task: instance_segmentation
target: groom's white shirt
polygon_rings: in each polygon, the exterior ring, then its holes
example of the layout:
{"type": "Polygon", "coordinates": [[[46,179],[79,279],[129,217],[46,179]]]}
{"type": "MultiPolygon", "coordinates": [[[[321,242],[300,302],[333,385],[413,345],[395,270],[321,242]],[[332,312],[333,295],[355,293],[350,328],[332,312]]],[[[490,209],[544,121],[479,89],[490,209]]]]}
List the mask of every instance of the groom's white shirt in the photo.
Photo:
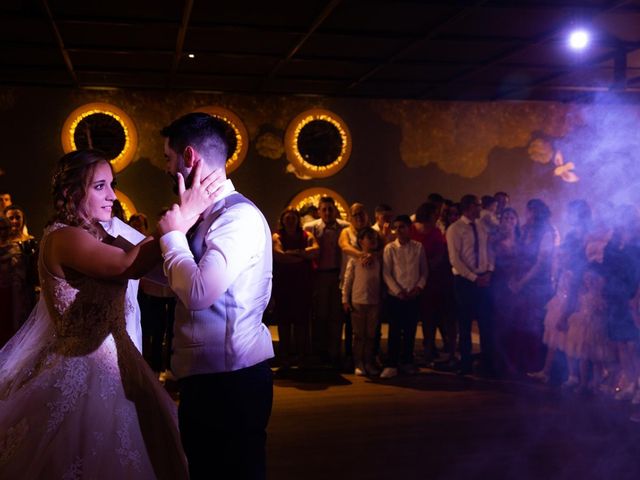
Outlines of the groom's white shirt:
{"type": "MultiPolygon", "coordinates": [[[[139,280],[129,279],[126,294],[125,316],[127,332],[136,347],[141,353],[142,349],[141,314],[137,298],[139,284],[139,280]]],[[[107,233],[115,238],[120,237],[135,245],[144,240],[145,236],[133,228],[116,217],[113,217],[110,222],[100,222],[107,233]]]]}
{"type": "Polygon", "coordinates": [[[176,309],[172,363],[172,372],[179,378],[195,375],[233,371],[252,366],[273,356],[272,340],[268,328],[262,322],[262,315],[270,298],[272,271],[272,254],[271,233],[264,217],[257,207],[236,192],[231,181],[227,179],[216,202],[203,213],[203,220],[196,228],[190,241],[179,231],[168,232],[159,239],[164,259],[164,269],[171,287],[179,300],[176,309]]]}

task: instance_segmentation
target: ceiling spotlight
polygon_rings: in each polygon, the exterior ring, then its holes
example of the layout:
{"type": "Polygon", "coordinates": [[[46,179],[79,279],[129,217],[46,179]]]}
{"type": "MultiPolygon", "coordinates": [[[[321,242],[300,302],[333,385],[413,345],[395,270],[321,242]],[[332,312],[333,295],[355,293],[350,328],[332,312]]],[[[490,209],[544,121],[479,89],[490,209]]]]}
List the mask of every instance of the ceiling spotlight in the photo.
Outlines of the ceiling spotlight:
{"type": "Polygon", "coordinates": [[[191,53],[189,53],[188,56],[188,58],[192,59],[195,58],[195,54],[191,53]]]}
{"type": "Polygon", "coordinates": [[[589,43],[590,38],[589,34],[586,30],[580,29],[581,30],[576,30],[572,32],[569,36],[569,45],[572,49],[579,50],[586,48],[589,43]]]}

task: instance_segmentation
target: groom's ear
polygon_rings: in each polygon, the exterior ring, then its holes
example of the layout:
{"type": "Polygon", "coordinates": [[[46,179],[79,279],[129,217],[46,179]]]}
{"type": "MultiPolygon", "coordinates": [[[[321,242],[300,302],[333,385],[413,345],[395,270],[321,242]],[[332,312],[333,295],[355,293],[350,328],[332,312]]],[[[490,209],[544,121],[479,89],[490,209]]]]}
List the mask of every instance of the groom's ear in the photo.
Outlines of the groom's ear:
{"type": "Polygon", "coordinates": [[[196,152],[192,146],[187,146],[184,150],[183,155],[185,166],[188,168],[193,168],[196,158],[196,152]]]}

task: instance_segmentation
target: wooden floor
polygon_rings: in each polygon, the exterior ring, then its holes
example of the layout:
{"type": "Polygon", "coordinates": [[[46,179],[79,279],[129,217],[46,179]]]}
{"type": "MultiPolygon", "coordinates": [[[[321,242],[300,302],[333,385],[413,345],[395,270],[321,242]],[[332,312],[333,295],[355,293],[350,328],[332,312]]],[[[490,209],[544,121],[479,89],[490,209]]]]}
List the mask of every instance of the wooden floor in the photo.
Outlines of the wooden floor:
{"type": "Polygon", "coordinates": [[[319,370],[275,380],[274,407],[268,431],[268,472],[270,480],[449,479],[634,479],[640,479],[640,425],[628,421],[630,407],[608,399],[580,396],[554,388],[523,382],[490,381],[437,372],[423,368],[419,375],[383,381],[319,370]]]}

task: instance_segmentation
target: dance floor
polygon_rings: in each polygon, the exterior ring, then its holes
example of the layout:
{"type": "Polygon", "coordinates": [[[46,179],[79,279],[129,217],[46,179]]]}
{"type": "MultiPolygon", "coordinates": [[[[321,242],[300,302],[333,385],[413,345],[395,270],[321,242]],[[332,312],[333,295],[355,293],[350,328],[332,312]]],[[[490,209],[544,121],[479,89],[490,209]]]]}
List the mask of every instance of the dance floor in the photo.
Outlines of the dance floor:
{"type": "Polygon", "coordinates": [[[627,421],[632,407],[607,398],[583,396],[564,391],[558,387],[548,387],[527,382],[507,382],[455,375],[422,368],[420,374],[383,381],[323,370],[292,373],[283,378],[276,378],[274,408],[268,432],[268,473],[271,480],[448,479],[571,479],[639,479],[640,475],[640,425],[627,421]]]}

